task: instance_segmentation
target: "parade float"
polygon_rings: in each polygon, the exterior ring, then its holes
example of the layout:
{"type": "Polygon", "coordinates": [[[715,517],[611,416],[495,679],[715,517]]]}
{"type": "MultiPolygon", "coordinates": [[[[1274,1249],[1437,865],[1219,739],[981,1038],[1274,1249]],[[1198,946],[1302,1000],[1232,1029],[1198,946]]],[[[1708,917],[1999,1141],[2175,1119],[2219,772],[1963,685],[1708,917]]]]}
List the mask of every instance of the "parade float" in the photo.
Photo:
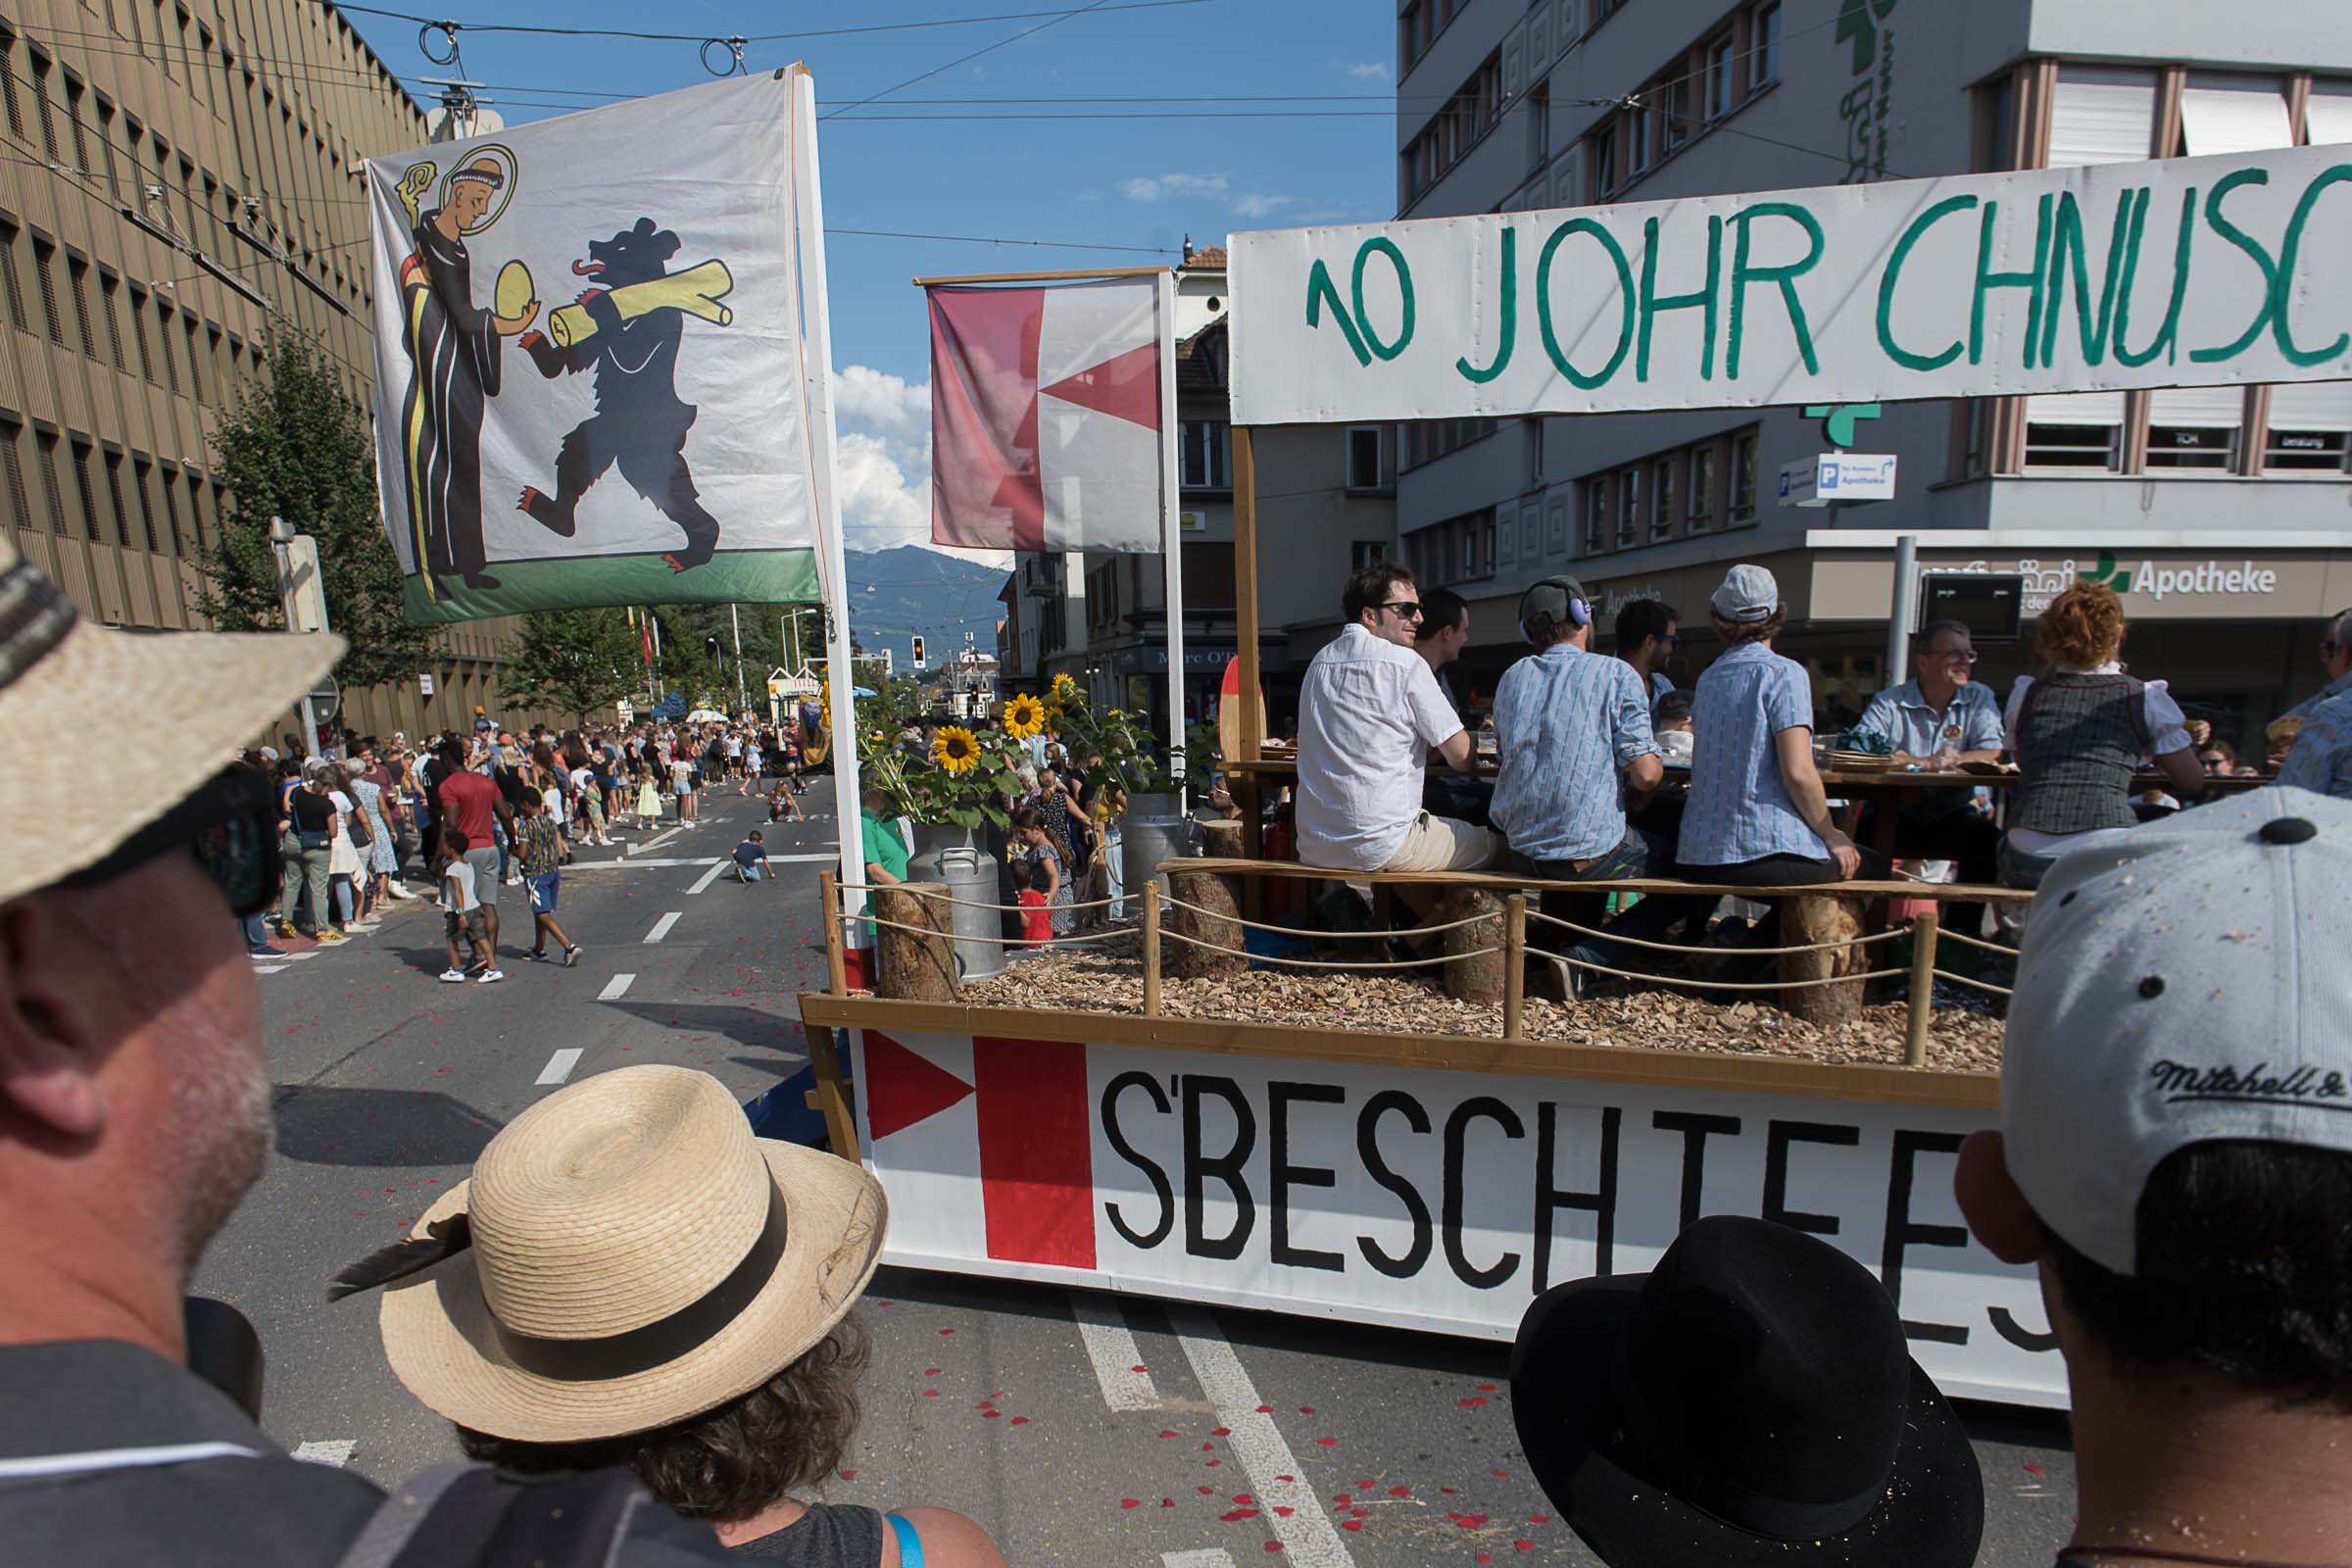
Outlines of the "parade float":
{"type": "MultiPolygon", "coordinates": [[[[842,874],[825,878],[828,986],[800,1000],[833,1148],[870,1167],[892,1198],[889,1262],[1470,1336],[1509,1338],[1533,1296],[1565,1278],[1646,1269],[1696,1215],[1753,1213],[1820,1235],[1874,1269],[1897,1303],[1916,1357],[1949,1395],[2062,1405],[2066,1383],[2033,1272],[2000,1263],[1968,1236],[1950,1193],[1960,1141],[1997,1122],[2001,958],[1981,936],[1938,928],[1937,900],[2015,901],[2005,890],[1857,883],[1786,895],[1778,973],[1743,998],[1711,977],[1672,995],[1573,1003],[1526,993],[1557,935],[1526,883],[1506,875],[1348,876],[1375,899],[1403,881],[1443,884],[1438,915],[1417,927],[1436,955],[1401,963],[1267,909],[1269,885],[1334,880],[1258,857],[1254,812],[1127,887],[1114,917],[981,981],[943,958],[961,928],[944,883],[871,894],[845,786],[842,874]],[[1912,900],[1898,922],[1865,923],[1865,902],[1912,900]]],[[[1250,431],[1256,426],[2036,394],[2343,378],[2352,368],[2352,283],[2319,261],[2352,244],[2352,168],[2337,149],[2303,150],[1241,235],[1229,244],[1240,690],[1257,688],[1256,504],[1250,431]]],[[[1244,783],[1281,772],[1247,702],[1226,768],[1244,783]]],[[[1917,787],[1858,772],[1834,794],[1917,787]]],[[[1694,884],[1624,882],[1620,893],[1692,892],[1694,884]]]]}

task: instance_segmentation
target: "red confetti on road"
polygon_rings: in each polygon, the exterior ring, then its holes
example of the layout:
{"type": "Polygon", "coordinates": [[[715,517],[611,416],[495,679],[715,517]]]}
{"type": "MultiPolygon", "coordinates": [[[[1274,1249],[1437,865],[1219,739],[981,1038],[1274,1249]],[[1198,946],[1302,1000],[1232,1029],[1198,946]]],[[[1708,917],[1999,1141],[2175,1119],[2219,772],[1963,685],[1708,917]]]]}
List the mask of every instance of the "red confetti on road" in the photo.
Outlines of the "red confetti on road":
{"type": "Polygon", "coordinates": [[[1360,1532],[1363,1528],[1363,1520],[1351,1518],[1341,1522],[1340,1528],[1353,1532],[1360,1532]]]}
{"type": "Polygon", "coordinates": [[[1482,1513],[1478,1514],[1448,1513],[1446,1517],[1459,1528],[1469,1530],[1483,1528],[1489,1521],[1490,1515],[1482,1513]]]}
{"type": "Polygon", "coordinates": [[[1131,1367],[1131,1371],[1139,1374],[1148,1372],[1148,1366],[1144,1364],[1136,1364],[1131,1367]]]}
{"type": "Polygon", "coordinates": [[[922,1392],[922,1396],[935,1398],[941,1396],[940,1392],[936,1389],[927,1389],[922,1392]]]}
{"type": "Polygon", "coordinates": [[[924,1376],[929,1377],[935,1377],[942,1374],[943,1369],[938,1367],[924,1369],[924,1376]]]}
{"type": "Polygon", "coordinates": [[[1231,1510],[1219,1516],[1221,1522],[1231,1523],[1259,1516],[1259,1509],[1243,1507],[1231,1510]]]}
{"type": "Polygon", "coordinates": [[[1159,1433],[1159,1437],[1164,1440],[1177,1438],[1181,1435],[1174,1430],[1164,1430],[1159,1433]]]}
{"type": "Polygon", "coordinates": [[[1462,1397],[1458,1402],[1463,1407],[1468,1408],[1486,1405],[1490,1402],[1485,1396],[1474,1396],[1462,1397]]]}
{"type": "Polygon", "coordinates": [[[1133,1509],[1141,1506],[1141,1500],[1133,1497],[1122,1498],[1120,1505],[1122,1509],[1133,1509]]]}
{"type": "Polygon", "coordinates": [[[1211,1437],[1223,1437],[1230,1436],[1230,1429],[1222,1426],[1212,1430],[1211,1437]]]}
{"type": "Polygon", "coordinates": [[[1536,1543],[1525,1540],[1516,1540],[1513,1544],[1515,1550],[1522,1552],[1530,1552],[1536,1549],[1536,1543]]]}
{"type": "Polygon", "coordinates": [[[1011,1418],[1009,1424],[1015,1426],[1023,1424],[1028,1424],[1031,1418],[1024,1416],[1016,1416],[1011,1418]]]}
{"type": "Polygon", "coordinates": [[[937,1331],[940,1336],[945,1337],[953,1336],[956,1331],[952,1328],[942,1328],[937,1331]]]}
{"type": "Polygon", "coordinates": [[[1410,1491],[1408,1487],[1399,1485],[1389,1489],[1389,1494],[1395,1496],[1410,1496],[1410,1491]]]}
{"type": "Polygon", "coordinates": [[[1326,1447],[1336,1447],[1338,1441],[1335,1437],[1322,1437],[1315,1440],[1318,1446],[1326,1447]]]}
{"type": "Polygon", "coordinates": [[[1270,1553],[1278,1553],[1284,1551],[1284,1544],[1278,1541],[1267,1541],[1264,1544],[1264,1549],[1270,1553]]]}
{"type": "Polygon", "coordinates": [[[838,1472],[843,1480],[855,1480],[858,1472],[854,1469],[843,1469],[838,1472]]]}

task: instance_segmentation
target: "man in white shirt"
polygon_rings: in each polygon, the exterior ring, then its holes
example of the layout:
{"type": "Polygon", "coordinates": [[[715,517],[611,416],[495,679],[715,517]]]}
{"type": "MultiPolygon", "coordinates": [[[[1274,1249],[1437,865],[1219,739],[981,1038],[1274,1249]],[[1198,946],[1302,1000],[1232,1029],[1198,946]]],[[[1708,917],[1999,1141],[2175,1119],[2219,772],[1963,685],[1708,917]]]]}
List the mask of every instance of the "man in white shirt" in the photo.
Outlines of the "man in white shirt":
{"type": "Polygon", "coordinates": [[[1378,563],[1351,576],[1343,594],[1345,625],[1339,638],[1315,655],[1301,686],[1296,828],[1300,859],[1306,864],[1349,870],[1469,870],[1489,865],[1498,843],[1489,830],[1422,808],[1426,753],[1434,747],[1455,772],[1471,771],[1472,741],[1413,645],[1421,613],[1413,573],[1395,563],[1378,563]]]}

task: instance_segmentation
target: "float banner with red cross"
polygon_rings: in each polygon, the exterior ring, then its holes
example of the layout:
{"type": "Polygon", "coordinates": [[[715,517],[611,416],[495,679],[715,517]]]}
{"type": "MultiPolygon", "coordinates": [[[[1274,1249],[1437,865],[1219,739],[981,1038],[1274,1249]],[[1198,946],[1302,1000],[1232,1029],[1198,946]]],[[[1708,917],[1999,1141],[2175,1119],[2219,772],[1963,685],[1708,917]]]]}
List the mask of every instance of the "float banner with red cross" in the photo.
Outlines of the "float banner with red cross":
{"type": "Polygon", "coordinates": [[[1961,1139],[1997,1119],[1989,1107],[1802,1096],[1056,1041],[852,1029],[859,1152],[891,1198],[888,1262],[1507,1340],[1535,1296],[1566,1279],[1647,1271],[1682,1227],[1704,1213],[1755,1214],[1819,1235],[1876,1272],[1896,1301],[1915,1356],[1948,1396],[2064,1406],[2066,1380],[2033,1271],[2000,1263],[1968,1235],[1951,1194],[1961,1139]]]}

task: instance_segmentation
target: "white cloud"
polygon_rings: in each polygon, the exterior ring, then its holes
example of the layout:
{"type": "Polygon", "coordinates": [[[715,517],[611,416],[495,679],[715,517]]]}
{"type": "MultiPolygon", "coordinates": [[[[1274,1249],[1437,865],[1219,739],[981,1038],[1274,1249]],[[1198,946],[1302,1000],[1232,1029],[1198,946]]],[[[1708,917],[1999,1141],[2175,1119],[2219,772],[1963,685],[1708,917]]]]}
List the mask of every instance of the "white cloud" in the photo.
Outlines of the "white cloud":
{"type": "Polygon", "coordinates": [[[1173,172],[1154,176],[1138,176],[1121,181],[1116,188],[1130,200],[1145,203],[1155,202],[1164,197],[1221,195],[1228,189],[1228,180],[1225,175],[1173,172]]]}
{"type": "Polygon", "coordinates": [[[843,420],[871,426],[890,436],[909,440],[927,438],[930,416],[930,397],[928,384],[911,384],[902,377],[855,363],[843,368],[835,382],[836,410],[843,420]]]}
{"type": "Polygon", "coordinates": [[[1245,218],[1261,218],[1297,204],[1301,198],[1289,195],[1279,195],[1251,192],[1242,196],[1234,204],[1236,213],[1245,218]]]}
{"type": "Polygon", "coordinates": [[[930,506],[927,467],[911,479],[883,439],[863,432],[842,431],[839,440],[839,477],[846,542],[856,548],[873,550],[917,541],[928,537],[930,506]]]}
{"type": "Polygon", "coordinates": [[[1392,75],[1391,69],[1386,63],[1377,62],[1355,63],[1335,62],[1347,74],[1359,80],[1383,82],[1389,81],[1392,75]]]}

